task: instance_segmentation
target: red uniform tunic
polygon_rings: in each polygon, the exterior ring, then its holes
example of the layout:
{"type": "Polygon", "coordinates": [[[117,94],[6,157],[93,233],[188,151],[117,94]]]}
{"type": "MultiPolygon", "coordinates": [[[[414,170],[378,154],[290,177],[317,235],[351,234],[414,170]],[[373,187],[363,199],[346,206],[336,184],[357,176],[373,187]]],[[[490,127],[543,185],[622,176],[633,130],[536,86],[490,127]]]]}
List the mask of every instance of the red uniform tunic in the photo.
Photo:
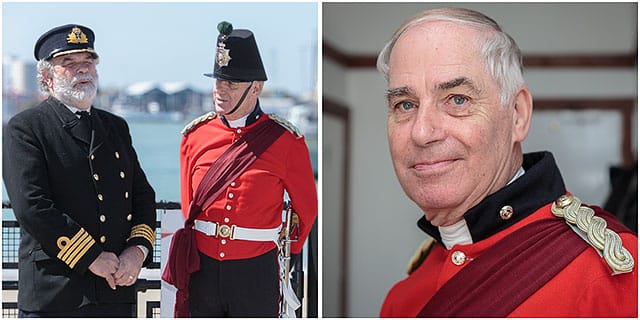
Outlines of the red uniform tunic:
{"type": "MultiPolygon", "coordinates": [[[[633,272],[612,276],[609,268],[593,248],[589,247],[546,284],[526,300],[508,316],[513,317],[637,317],[637,237],[628,233],[622,233],[623,246],[633,255],[636,265],[633,272]]],[[[477,256],[507,235],[530,223],[541,219],[554,217],[548,204],[510,228],[502,231],[480,242],[468,245],[456,245],[447,251],[443,246],[437,245],[418,269],[391,289],[382,307],[381,317],[415,317],[436,292],[445,283],[477,256]],[[467,261],[459,266],[452,262],[452,254],[459,251],[465,254],[467,261]]]]}
{"type": "MultiPolygon", "coordinates": [[[[292,244],[292,253],[299,253],[317,215],[317,198],[314,177],[305,140],[287,131],[280,137],[237,179],[227,188],[210,207],[204,209],[197,219],[246,228],[269,229],[281,226],[284,190],[286,190],[293,206],[300,218],[300,240],[292,244]]],[[[260,118],[249,126],[236,128],[227,127],[218,117],[200,125],[183,137],[180,149],[181,187],[181,199],[185,215],[197,187],[212,163],[237,139],[260,122],[273,121],[266,114],[260,114],[260,118]]],[[[211,237],[196,231],[196,240],[199,251],[217,260],[232,260],[256,257],[275,248],[275,243],[227,239],[211,237]]]]}
{"type": "MultiPolygon", "coordinates": [[[[548,152],[524,154],[523,165],[525,174],[495,193],[487,197],[463,215],[474,243],[465,245],[453,245],[449,251],[444,246],[437,244],[419,267],[405,279],[396,284],[389,292],[382,306],[381,317],[416,317],[426,304],[444,284],[477,257],[507,236],[533,222],[548,218],[561,219],[552,215],[550,203],[567,192],[552,155],[548,152]],[[506,218],[498,214],[508,205],[514,214],[506,218]]],[[[620,233],[623,245],[631,254],[636,262],[632,272],[613,276],[608,266],[593,247],[589,246],[559,272],[512,311],[509,317],[637,317],[637,284],[637,236],[627,233],[620,233]]],[[[440,241],[439,229],[432,225],[423,217],[418,223],[418,227],[440,241]]],[[[490,291],[481,294],[493,295],[490,291]]]]}

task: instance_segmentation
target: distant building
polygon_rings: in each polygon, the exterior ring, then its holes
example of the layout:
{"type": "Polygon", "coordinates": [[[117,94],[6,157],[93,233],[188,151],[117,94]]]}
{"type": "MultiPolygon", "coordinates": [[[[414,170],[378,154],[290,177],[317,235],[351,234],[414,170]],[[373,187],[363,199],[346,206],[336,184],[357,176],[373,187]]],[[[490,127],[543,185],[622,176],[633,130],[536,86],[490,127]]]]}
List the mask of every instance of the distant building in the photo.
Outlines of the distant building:
{"type": "MultiPolygon", "coordinates": [[[[94,103],[96,107],[110,111],[129,119],[182,121],[189,120],[214,109],[210,90],[204,91],[196,90],[184,82],[175,82],[157,83],[148,81],[135,83],[125,88],[117,88],[99,87],[94,103]]],[[[3,88],[3,103],[2,116],[4,123],[17,113],[36,104],[45,97],[40,95],[36,78],[36,63],[22,60],[14,56],[3,56],[2,84],[3,88]]],[[[290,118],[306,135],[312,135],[317,132],[317,96],[314,91],[304,96],[295,96],[285,91],[265,89],[261,94],[260,101],[262,109],[268,113],[274,113],[284,118],[290,118]]]]}
{"type": "Polygon", "coordinates": [[[14,56],[3,56],[3,67],[2,76],[3,94],[24,95],[30,95],[38,91],[36,76],[36,62],[27,62],[14,56]]]}

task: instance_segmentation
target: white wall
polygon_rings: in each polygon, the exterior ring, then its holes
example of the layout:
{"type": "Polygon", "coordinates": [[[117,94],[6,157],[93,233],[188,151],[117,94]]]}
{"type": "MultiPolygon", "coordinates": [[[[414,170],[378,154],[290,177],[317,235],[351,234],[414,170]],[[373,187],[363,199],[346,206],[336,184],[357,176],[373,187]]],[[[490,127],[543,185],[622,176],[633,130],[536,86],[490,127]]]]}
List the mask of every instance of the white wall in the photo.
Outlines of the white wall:
{"type": "MultiPolygon", "coordinates": [[[[406,263],[425,235],[417,229],[415,222],[422,214],[416,206],[405,197],[394,175],[388,151],[386,132],[386,106],[383,97],[386,84],[376,70],[371,68],[345,68],[323,57],[323,96],[350,107],[351,119],[350,222],[347,243],[350,252],[347,278],[349,291],[347,308],[349,317],[375,317],[390,286],[404,277],[406,263]]],[[[632,3],[614,4],[489,4],[470,3],[458,5],[483,12],[496,19],[517,41],[525,54],[556,54],[635,53],[637,46],[637,5],[632,3]]],[[[323,8],[323,39],[344,53],[374,55],[403,21],[423,9],[447,4],[362,4],[324,3],[323,8]]],[[[637,98],[637,70],[624,68],[586,69],[531,69],[526,71],[525,78],[536,98],[637,98]]],[[[608,145],[610,135],[598,134],[599,130],[614,132],[617,120],[610,115],[600,116],[596,115],[586,119],[597,125],[579,127],[590,135],[588,143],[608,145]]],[[[561,167],[565,175],[582,176],[581,172],[561,167]]],[[[634,119],[633,141],[636,146],[637,126],[636,112],[634,119]]],[[[544,128],[549,118],[540,117],[536,122],[544,128]]],[[[323,144],[340,142],[324,139],[323,144]]],[[[335,174],[324,170],[323,176],[335,174]]],[[[324,196],[323,202],[333,201],[324,196]]],[[[324,231],[332,227],[324,224],[324,231]]],[[[539,146],[531,143],[532,149],[539,146]]],[[[573,163],[571,159],[562,163],[573,163]]]]}

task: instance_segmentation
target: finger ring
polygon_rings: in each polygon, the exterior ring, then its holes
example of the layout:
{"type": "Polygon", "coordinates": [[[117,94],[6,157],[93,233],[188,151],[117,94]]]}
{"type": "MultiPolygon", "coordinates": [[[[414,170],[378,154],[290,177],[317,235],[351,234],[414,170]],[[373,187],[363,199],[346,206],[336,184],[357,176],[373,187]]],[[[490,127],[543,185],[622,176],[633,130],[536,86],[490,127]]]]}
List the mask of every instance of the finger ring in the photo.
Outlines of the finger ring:
{"type": "Polygon", "coordinates": [[[135,278],[131,275],[129,275],[129,280],[131,280],[135,278]]]}

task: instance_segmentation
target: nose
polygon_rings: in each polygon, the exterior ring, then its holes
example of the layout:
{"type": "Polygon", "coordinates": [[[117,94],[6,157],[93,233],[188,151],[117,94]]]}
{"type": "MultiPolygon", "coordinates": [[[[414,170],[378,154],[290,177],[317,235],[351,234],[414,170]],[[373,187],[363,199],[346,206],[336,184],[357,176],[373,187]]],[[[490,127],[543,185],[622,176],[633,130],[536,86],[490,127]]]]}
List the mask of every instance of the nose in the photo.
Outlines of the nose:
{"type": "Polygon", "coordinates": [[[92,64],[91,62],[82,62],[84,63],[79,63],[77,68],[76,71],[77,73],[81,73],[83,74],[89,72],[90,68],[91,68],[92,64]]]}
{"type": "Polygon", "coordinates": [[[413,123],[411,131],[411,137],[414,144],[420,146],[425,146],[432,143],[446,139],[446,131],[444,127],[444,116],[440,113],[435,105],[423,105],[421,101],[421,107],[419,108],[413,123]]]}

